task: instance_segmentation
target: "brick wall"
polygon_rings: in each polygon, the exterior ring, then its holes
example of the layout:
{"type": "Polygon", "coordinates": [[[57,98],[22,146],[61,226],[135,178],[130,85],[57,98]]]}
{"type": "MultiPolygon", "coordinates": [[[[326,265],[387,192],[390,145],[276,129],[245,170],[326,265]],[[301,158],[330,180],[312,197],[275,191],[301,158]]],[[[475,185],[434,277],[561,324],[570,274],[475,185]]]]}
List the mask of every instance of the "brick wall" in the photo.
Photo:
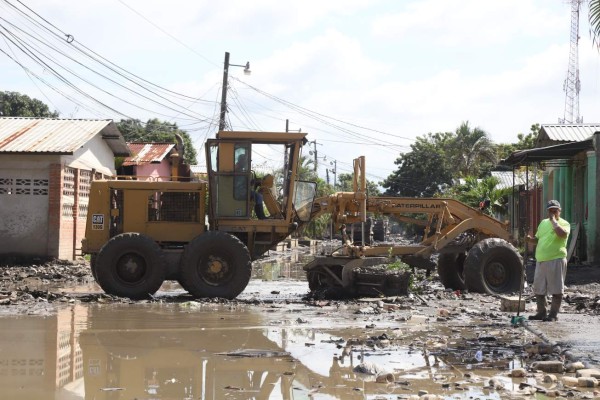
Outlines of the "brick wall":
{"type": "Polygon", "coordinates": [[[61,164],[51,164],[49,167],[49,186],[48,199],[49,203],[48,212],[48,240],[47,245],[49,257],[59,258],[60,249],[59,248],[62,214],[62,175],[63,169],[61,164]]]}
{"type": "Polygon", "coordinates": [[[81,241],[85,235],[85,229],[90,186],[93,174],[91,171],[77,169],[53,163],[50,167],[49,190],[49,214],[48,255],[55,258],[69,260],[75,259],[80,253],[81,241]]]}

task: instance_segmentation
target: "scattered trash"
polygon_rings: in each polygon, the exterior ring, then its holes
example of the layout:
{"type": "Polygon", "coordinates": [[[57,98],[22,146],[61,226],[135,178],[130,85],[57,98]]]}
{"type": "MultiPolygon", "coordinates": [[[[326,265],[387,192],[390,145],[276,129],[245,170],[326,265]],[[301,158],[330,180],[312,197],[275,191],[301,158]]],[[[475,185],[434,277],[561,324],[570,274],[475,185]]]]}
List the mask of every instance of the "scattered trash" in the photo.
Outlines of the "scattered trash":
{"type": "Polygon", "coordinates": [[[475,358],[478,362],[482,362],[483,360],[483,354],[481,350],[478,350],[475,354],[475,358]]]}
{"type": "Polygon", "coordinates": [[[527,374],[526,370],[523,368],[515,368],[517,369],[513,369],[508,375],[514,378],[519,377],[525,377],[527,374]]]}
{"type": "Polygon", "coordinates": [[[564,365],[562,361],[540,361],[534,362],[531,366],[532,370],[536,370],[548,373],[560,373],[564,372],[564,365]]]}
{"type": "Polygon", "coordinates": [[[234,351],[230,352],[218,353],[216,354],[237,357],[262,358],[263,357],[289,357],[290,353],[282,351],[278,351],[255,349],[246,349],[242,350],[234,351]]]}

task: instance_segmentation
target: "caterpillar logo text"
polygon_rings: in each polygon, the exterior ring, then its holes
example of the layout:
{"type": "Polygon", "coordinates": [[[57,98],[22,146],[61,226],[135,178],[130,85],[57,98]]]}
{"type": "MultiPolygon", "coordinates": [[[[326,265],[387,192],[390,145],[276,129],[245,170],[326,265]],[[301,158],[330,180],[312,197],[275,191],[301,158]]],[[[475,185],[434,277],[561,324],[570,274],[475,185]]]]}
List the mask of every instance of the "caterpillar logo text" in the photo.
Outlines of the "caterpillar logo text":
{"type": "Polygon", "coordinates": [[[444,206],[441,204],[436,204],[416,203],[409,203],[411,204],[407,204],[403,207],[409,208],[424,209],[436,209],[441,208],[444,206]]]}

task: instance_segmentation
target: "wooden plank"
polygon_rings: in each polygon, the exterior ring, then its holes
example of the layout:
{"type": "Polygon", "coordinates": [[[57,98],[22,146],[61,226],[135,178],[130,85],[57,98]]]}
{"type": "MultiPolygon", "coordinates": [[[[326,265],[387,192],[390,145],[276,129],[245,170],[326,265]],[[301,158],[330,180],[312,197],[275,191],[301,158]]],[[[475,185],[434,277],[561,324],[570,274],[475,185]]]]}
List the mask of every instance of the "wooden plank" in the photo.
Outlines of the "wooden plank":
{"type": "Polygon", "coordinates": [[[567,262],[570,260],[574,252],[578,237],[580,227],[580,223],[578,221],[572,231],[572,236],[571,234],[570,242],[568,248],[567,258],[567,262]]]}

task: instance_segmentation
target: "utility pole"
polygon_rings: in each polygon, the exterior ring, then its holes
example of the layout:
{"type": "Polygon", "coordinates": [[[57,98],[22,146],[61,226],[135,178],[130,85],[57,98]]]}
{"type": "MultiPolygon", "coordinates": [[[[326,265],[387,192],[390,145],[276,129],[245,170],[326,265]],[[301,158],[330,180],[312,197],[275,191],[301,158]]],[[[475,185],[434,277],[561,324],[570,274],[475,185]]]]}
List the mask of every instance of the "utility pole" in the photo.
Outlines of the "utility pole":
{"type": "Polygon", "coordinates": [[[225,130],[225,122],[227,106],[226,103],[227,97],[228,77],[228,73],[230,53],[225,51],[225,54],[223,72],[222,95],[220,108],[219,131],[225,130]]]}
{"type": "Polygon", "coordinates": [[[300,128],[296,130],[290,130],[289,127],[289,119],[286,119],[286,128],[285,132],[287,133],[292,132],[296,132],[301,133],[301,128],[300,128]]]}
{"type": "Polygon", "coordinates": [[[307,142],[313,144],[313,150],[312,154],[314,155],[314,172],[317,172],[318,165],[317,148],[317,144],[316,140],[311,141],[307,142]]]}
{"type": "Polygon", "coordinates": [[[337,186],[337,160],[333,160],[335,161],[330,162],[330,164],[334,165],[333,173],[334,177],[334,190],[337,186]]]}
{"type": "Polygon", "coordinates": [[[250,68],[250,64],[248,61],[245,65],[231,64],[229,63],[230,55],[229,51],[225,53],[223,72],[222,95],[220,108],[219,129],[220,131],[225,130],[226,126],[227,99],[228,79],[228,68],[231,66],[244,67],[244,74],[249,75],[251,74],[250,68]]]}

